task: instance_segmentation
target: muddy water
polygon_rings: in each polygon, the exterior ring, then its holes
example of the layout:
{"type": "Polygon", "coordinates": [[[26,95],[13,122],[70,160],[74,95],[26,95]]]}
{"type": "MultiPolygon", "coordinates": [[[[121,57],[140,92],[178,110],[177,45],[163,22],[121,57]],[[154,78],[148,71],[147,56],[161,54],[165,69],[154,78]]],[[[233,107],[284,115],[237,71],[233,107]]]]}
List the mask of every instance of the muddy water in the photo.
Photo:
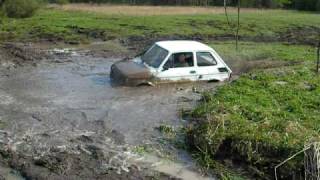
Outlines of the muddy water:
{"type": "Polygon", "coordinates": [[[24,180],[24,179],[19,172],[16,171],[10,168],[6,167],[0,165],[0,175],[4,178],[6,179],[4,180],[24,180]]]}
{"type": "Polygon", "coordinates": [[[190,159],[189,155],[184,154],[184,155],[188,156],[183,159],[184,160],[181,159],[183,155],[183,154],[180,154],[180,161],[174,161],[166,159],[160,158],[156,156],[150,154],[146,154],[141,160],[142,162],[151,164],[151,168],[157,171],[162,172],[174,177],[185,180],[214,180],[215,178],[213,177],[205,176],[199,173],[195,168],[196,166],[192,160],[193,159],[190,159]]]}
{"type": "MultiPolygon", "coordinates": [[[[180,125],[183,121],[179,118],[178,111],[181,107],[192,106],[200,97],[199,93],[195,93],[194,89],[200,90],[214,88],[216,84],[170,84],[153,87],[115,87],[110,82],[109,73],[111,64],[119,59],[113,58],[109,59],[90,56],[82,52],[74,52],[67,54],[57,54],[53,58],[41,62],[35,67],[25,66],[0,75],[0,121],[5,130],[9,132],[13,141],[23,140],[27,137],[31,137],[35,143],[39,145],[39,149],[49,146],[61,146],[70,142],[79,133],[92,133],[101,137],[110,136],[114,143],[134,145],[147,143],[158,135],[155,128],[161,124],[180,125]]],[[[167,168],[174,169],[172,165],[162,165],[154,169],[171,174],[167,168]]],[[[197,176],[192,172],[186,171],[184,176],[197,176]]],[[[183,169],[181,165],[177,167],[183,169]]]]}
{"type": "MultiPolygon", "coordinates": [[[[202,86],[199,84],[170,84],[154,87],[115,87],[111,85],[109,75],[110,65],[119,59],[111,59],[97,58],[78,55],[74,55],[63,59],[59,59],[59,63],[54,60],[40,63],[36,68],[28,67],[23,67],[10,73],[8,77],[0,79],[1,109],[7,109],[12,108],[9,112],[3,113],[2,118],[12,118],[20,115],[29,115],[28,119],[36,126],[40,125],[45,126],[43,122],[47,119],[52,119],[53,114],[56,114],[58,118],[65,121],[63,124],[76,128],[80,126],[81,120],[86,121],[102,120],[110,129],[114,129],[122,134],[126,143],[133,144],[141,143],[150,135],[149,132],[154,130],[153,128],[162,123],[179,124],[180,120],[177,116],[177,112],[179,104],[179,99],[183,98],[191,101],[195,101],[200,97],[198,93],[192,93],[193,86],[202,86]],[[36,115],[40,116],[43,120],[35,118],[36,115]]],[[[48,124],[54,127],[60,126],[53,121],[48,124]]]]}

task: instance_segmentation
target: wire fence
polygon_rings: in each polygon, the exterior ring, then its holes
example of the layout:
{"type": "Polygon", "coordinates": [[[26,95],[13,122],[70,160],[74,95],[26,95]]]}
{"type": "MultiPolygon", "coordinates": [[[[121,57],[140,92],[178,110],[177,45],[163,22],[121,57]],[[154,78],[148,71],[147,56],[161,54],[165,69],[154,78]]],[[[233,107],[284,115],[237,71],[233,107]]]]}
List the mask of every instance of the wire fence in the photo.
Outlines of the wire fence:
{"type": "Polygon", "coordinates": [[[296,153],[290,157],[283,161],[274,168],[275,178],[277,180],[278,180],[278,176],[277,171],[280,167],[297,156],[303,153],[304,153],[304,179],[307,180],[320,180],[320,142],[315,142],[304,146],[306,147],[304,147],[302,150],[296,153]]]}
{"type": "Polygon", "coordinates": [[[305,176],[305,180],[320,180],[320,166],[319,168],[320,162],[320,142],[316,142],[316,143],[311,144],[309,148],[305,151],[304,152],[304,158],[305,176]]]}

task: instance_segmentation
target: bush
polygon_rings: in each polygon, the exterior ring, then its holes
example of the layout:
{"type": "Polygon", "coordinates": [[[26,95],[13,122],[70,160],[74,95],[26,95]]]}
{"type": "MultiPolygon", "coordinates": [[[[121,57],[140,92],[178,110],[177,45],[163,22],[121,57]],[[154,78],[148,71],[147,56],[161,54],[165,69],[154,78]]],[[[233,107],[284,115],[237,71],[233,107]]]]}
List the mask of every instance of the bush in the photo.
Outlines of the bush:
{"type": "Polygon", "coordinates": [[[19,18],[24,18],[32,16],[39,7],[40,6],[40,2],[36,0],[8,0],[4,2],[3,7],[4,12],[8,17],[19,18]]]}
{"type": "Polygon", "coordinates": [[[320,0],[318,0],[316,7],[316,10],[319,11],[320,11],[320,0]]]}
{"type": "Polygon", "coordinates": [[[69,1],[67,0],[56,0],[58,5],[59,3],[61,5],[69,3],[69,1]]]}
{"type": "Polygon", "coordinates": [[[61,5],[69,3],[69,0],[49,0],[49,3],[55,3],[61,5]]]}
{"type": "Polygon", "coordinates": [[[299,10],[306,10],[313,11],[318,10],[319,12],[320,8],[320,0],[295,0],[295,8],[299,10]]]}

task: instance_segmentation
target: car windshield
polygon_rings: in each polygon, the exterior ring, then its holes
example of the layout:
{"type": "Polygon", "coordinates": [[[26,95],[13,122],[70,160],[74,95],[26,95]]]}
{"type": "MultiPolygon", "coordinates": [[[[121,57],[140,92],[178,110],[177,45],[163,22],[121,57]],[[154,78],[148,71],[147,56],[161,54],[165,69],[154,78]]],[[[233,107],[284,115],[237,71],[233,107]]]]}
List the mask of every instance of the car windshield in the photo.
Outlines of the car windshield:
{"type": "Polygon", "coordinates": [[[155,68],[158,68],[163,61],[166,57],[168,55],[168,51],[166,49],[159,47],[161,46],[155,45],[144,54],[141,58],[143,62],[144,62],[148,65],[155,68]]]}

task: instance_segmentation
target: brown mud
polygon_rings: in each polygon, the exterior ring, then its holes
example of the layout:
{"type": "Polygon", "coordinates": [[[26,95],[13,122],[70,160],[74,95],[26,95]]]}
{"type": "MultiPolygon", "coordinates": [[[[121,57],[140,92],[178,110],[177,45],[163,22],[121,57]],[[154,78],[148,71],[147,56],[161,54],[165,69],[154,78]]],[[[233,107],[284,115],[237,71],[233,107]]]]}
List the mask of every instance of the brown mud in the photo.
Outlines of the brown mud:
{"type": "MultiPolygon", "coordinates": [[[[83,42],[94,41],[110,41],[120,39],[123,44],[134,48],[138,47],[138,49],[144,48],[144,45],[149,44],[155,41],[163,40],[184,39],[204,41],[212,41],[217,40],[222,41],[233,40],[236,38],[232,32],[228,33],[229,30],[222,26],[220,29],[225,29],[226,33],[221,35],[217,34],[218,35],[202,34],[197,33],[190,35],[181,35],[177,34],[169,35],[159,35],[157,31],[144,26],[131,26],[127,24],[122,24],[122,26],[127,26],[133,29],[145,30],[147,32],[143,35],[135,36],[119,37],[103,29],[88,28],[84,28],[76,26],[70,26],[68,27],[78,38],[72,40],[66,39],[62,36],[61,37],[55,34],[50,34],[46,33],[41,29],[34,29],[34,32],[30,32],[31,36],[29,41],[40,41],[44,41],[52,43],[62,42],[73,45],[78,44],[82,44],[83,42]],[[32,36],[38,37],[34,40],[32,36]]],[[[293,26],[280,31],[269,34],[258,33],[254,35],[240,35],[238,39],[242,41],[265,42],[279,42],[291,44],[300,44],[311,45],[316,46],[320,35],[320,28],[317,26],[293,26]]],[[[210,20],[202,24],[204,25],[211,25],[217,27],[221,26],[221,23],[210,20]]],[[[243,27],[245,31],[250,32],[254,32],[254,24],[247,27],[243,27]]],[[[199,26],[199,24],[195,23],[194,20],[189,20],[191,21],[187,23],[192,27],[199,26]]]]}
{"type": "MultiPolygon", "coordinates": [[[[306,26],[302,27],[292,27],[283,32],[278,32],[273,35],[268,35],[260,34],[253,36],[240,35],[239,38],[240,41],[265,42],[281,42],[291,44],[300,44],[311,45],[316,46],[318,42],[317,41],[320,35],[320,28],[315,26],[306,26]]],[[[126,38],[122,38],[121,41],[124,45],[132,47],[138,47],[138,49],[144,48],[146,44],[147,45],[151,45],[153,42],[163,40],[184,40],[186,39],[202,41],[213,41],[217,40],[220,41],[224,41],[235,40],[234,34],[230,33],[231,34],[219,35],[211,35],[195,34],[186,36],[180,35],[172,35],[160,36],[152,34],[148,36],[131,36],[126,38]]]]}

